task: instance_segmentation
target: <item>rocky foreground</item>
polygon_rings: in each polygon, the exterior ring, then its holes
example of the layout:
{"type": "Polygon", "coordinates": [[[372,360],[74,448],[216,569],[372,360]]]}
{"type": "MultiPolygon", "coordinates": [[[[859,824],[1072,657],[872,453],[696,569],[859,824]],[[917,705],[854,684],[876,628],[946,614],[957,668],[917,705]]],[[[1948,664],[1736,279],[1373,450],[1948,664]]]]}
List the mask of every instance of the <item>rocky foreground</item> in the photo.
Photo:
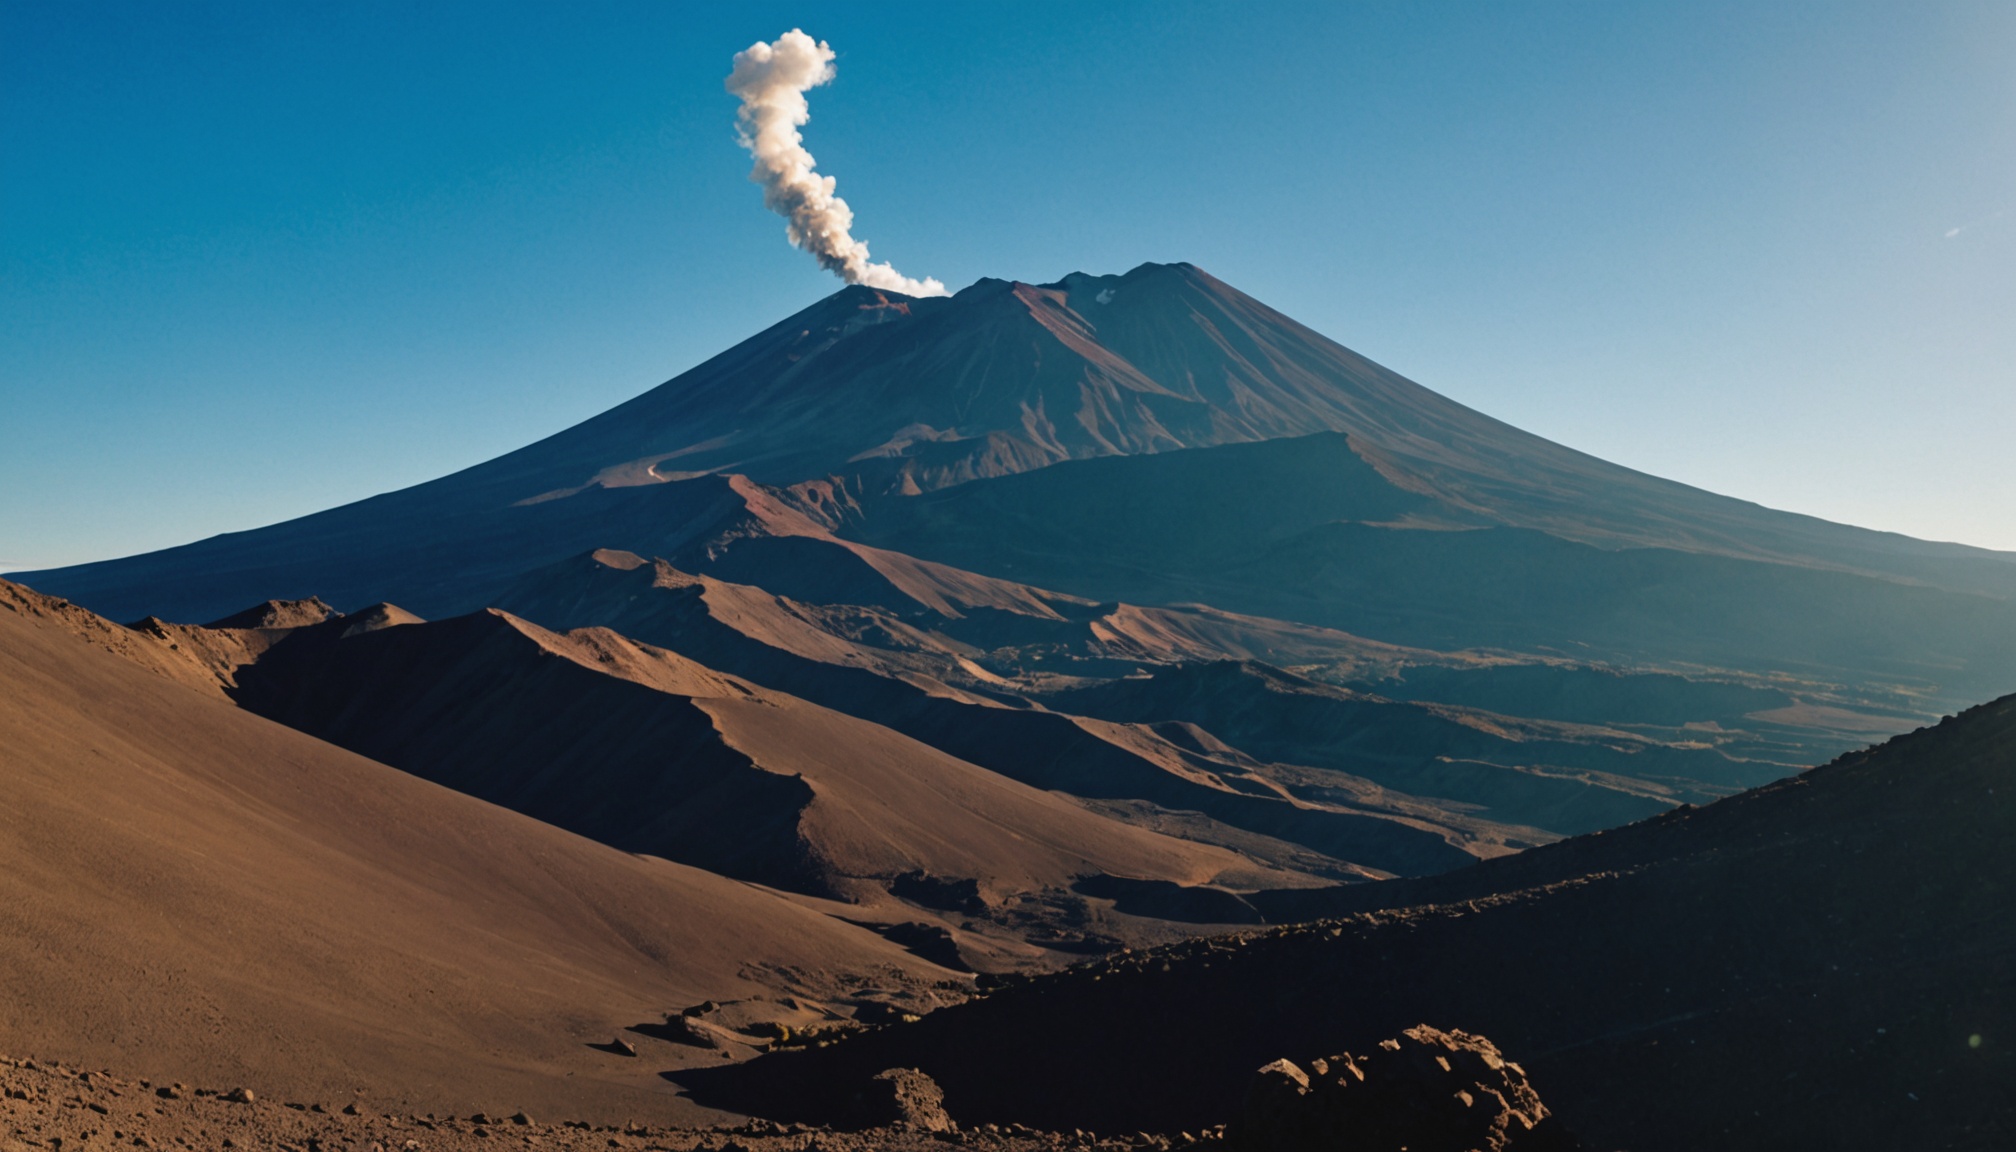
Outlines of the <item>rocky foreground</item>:
{"type": "Polygon", "coordinates": [[[960,1128],[944,1111],[942,1094],[930,1077],[906,1068],[877,1074],[855,1098],[857,1124],[845,1129],[754,1120],[703,1129],[542,1121],[528,1114],[454,1116],[382,1113],[364,1100],[299,1102],[266,1100],[250,1089],[163,1084],[44,1061],[0,1059],[0,1152],[73,1152],[84,1149],[277,1149],[281,1152],[424,1152],[507,1148],[655,1152],[856,1152],[954,1147],[1023,1152],[1064,1149],[1172,1152],[1298,1152],[1343,1148],[1373,1152],[1580,1152],[1526,1082],[1523,1071],[1483,1038],[1417,1027],[1361,1059],[1346,1054],[1312,1062],[1309,1070],[1280,1059],[1255,1073],[1245,1108],[1232,1124],[1199,1132],[1108,1134],[1045,1132],[1019,1125],[960,1128]]]}
{"type": "Polygon", "coordinates": [[[935,1091],[923,1077],[925,1099],[919,1099],[914,1085],[892,1078],[881,1104],[891,1110],[890,1122],[854,1131],[753,1120],[735,1126],[689,1129],[544,1120],[521,1112],[511,1116],[387,1114],[361,1101],[273,1101],[241,1087],[223,1088],[154,1083],[44,1061],[0,1058],[0,1152],[67,1151],[86,1149],[277,1149],[281,1152],[438,1152],[513,1148],[651,1152],[856,1152],[961,1147],[1009,1150],[1064,1149],[1173,1149],[1218,1142],[1220,1133],[1099,1137],[1086,1133],[1048,1133],[1020,1127],[956,1129],[931,1107],[935,1091]]]}

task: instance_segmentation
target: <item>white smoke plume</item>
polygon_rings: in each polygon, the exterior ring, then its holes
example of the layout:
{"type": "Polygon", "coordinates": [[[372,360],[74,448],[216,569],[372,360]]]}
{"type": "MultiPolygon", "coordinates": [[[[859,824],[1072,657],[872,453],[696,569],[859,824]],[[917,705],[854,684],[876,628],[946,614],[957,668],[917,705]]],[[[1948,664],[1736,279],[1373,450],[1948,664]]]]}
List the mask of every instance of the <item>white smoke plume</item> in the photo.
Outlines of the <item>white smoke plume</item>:
{"type": "Polygon", "coordinates": [[[2001,219],[2016,209],[2005,208],[1980,218],[1950,229],[1943,234],[1946,239],[1953,239],[1965,232],[1970,231],[1985,224],[1991,223],[2001,219]]]}
{"type": "Polygon", "coordinates": [[[871,263],[867,244],[850,236],[854,216],[846,202],[835,195],[835,178],[816,173],[814,157],[804,148],[799,130],[810,119],[806,91],[834,79],[834,50],[795,28],[769,44],[759,42],[733,56],[733,69],[724,84],[728,92],[740,98],[738,138],[755,159],[750,179],[763,187],[766,207],[786,218],[789,242],[811,253],[821,266],[849,282],[919,296],[946,296],[946,287],[936,279],[915,280],[901,275],[888,263],[871,263]]]}

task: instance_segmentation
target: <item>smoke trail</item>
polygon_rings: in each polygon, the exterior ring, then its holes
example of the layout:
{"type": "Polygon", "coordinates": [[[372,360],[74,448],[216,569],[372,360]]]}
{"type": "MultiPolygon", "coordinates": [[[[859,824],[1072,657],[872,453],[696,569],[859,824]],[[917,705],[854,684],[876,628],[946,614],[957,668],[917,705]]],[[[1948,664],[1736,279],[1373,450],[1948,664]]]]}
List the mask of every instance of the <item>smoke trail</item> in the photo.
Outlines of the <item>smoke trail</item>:
{"type": "Polygon", "coordinates": [[[2006,208],[1980,218],[1950,229],[1943,234],[1945,239],[1953,239],[1965,232],[1998,220],[2009,214],[2013,209],[2006,208]]]}
{"type": "Polygon", "coordinates": [[[888,263],[870,263],[868,245],[850,236],[854,216],[845,201],[834,195],[835,178],[814,172],[815,158],[804,148],[798,129],[810,120],[805,91],[834,79],[834,51],[795,28],[770,44],[759,42],[736,54],[724,87],[743,102],[738,112],[738,138],[755,159],[750,180],[763,186],[766,207],[786,218],[789,242],[811,253],[820,265],[850,283],[888,289],[915,296],[947,295],[944,285],[936,279],[915,280],[902,276],[888,263]]]}

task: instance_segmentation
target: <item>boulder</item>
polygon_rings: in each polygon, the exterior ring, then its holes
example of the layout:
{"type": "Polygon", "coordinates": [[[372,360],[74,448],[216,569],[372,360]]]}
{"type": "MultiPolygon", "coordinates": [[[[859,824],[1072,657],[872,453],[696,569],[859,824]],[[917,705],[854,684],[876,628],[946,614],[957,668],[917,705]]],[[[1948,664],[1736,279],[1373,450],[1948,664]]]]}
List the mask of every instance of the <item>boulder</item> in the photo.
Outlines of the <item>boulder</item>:
{"type": "Polygon", "coordinates": [[[668,1038],[678,1042],[709,1049],[724,1050],[738,1038],[727,1030],[693,1015],[667,1016],[665,1027],[668,1038]]]}
{"type": "Polygon", "coordinates": [[[1577,1152],[1581,1147],[1548,1111],[1518,1065],[1507,1060],[1489,1040],[1479,1036],[1421,1025],[1383,1042],[1363,1057],[1346,1053],[1311,1061],[1308,1071],[1284,1058],[1256,1071],[1239,1118],[1227,1136],[1240,1152],[1396,1152],[1407,1149],[1447,1152],[1577,1152]]]}
{"type": "Polygon", "coordinates": [[[893,1067],[875,1075],[855,1098],[856,1121],[864,1127],[900,1126],[931,1132],[952,1132],[957,1127],[945,1111],[942,1090],[930,1076],[916,1069],[893,1067]]]}

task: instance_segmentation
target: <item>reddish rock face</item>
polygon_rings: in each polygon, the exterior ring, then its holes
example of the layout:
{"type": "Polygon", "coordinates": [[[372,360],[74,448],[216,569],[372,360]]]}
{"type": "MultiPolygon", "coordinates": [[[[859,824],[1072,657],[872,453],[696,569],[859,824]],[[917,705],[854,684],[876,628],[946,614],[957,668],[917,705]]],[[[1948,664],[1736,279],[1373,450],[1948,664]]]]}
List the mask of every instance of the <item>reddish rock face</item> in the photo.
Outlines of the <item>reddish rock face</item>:
{"type": "Polygon", "coordinates": [[[1244,1152],[1312,1152],[1344,1149],[1383,1152],[1411,1149],[1461,1150],[1479,1152],[1568,1152],[1580,1146],[1547,1111],[1519,1065],[1509,1061],[1484,1037],[1420,1025],[1382,1043],[1364,1058],[1347,1053],[1312,1061],[1307,1071],[1284,1058],[1258,1070],[1230,1142],[1244,1152]]]}
{"type": "Polygon", "coordinates": [[[874,1076],[856,1101],[860,1122],[877,1127],[893,1126],[933,1132],[952,1132],[958,1127],[945,1112],[943,1093],[934,1080],[923,1072],[909,1068],[890,1068],[874,1076]]]}

